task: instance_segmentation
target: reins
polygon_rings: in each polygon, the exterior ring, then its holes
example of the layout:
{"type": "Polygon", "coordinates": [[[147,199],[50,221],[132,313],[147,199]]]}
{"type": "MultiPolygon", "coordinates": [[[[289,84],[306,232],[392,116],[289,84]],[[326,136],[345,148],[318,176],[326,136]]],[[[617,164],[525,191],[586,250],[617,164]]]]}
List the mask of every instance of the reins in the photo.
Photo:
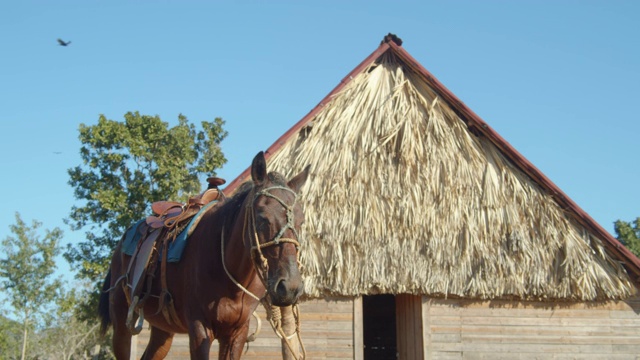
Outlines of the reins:
{"type": "Polygon", "coordinates": [[[252,226],[252,232],[254,243],[251,244],[251,255],[254,265],[261,265],[257,269],[262,282],[266,287],[268,272],[268,263],[262,252],[262,249],[273,246],[277,246],[281,243],[291,243],[295,245],[297,250],[300,248],[300,244],[296,239],[283,237],[286,230],[290,228],[296,238],[299,237],[295,228],[293,209],[297,200],[297,194],[292,190],[286,187],[280,186],[274,186],[262,190],[255,194],[252,202],[246,205],[245,220],[243,227],[243,239],[246,238],[245,232],[248,226],[252,226]],[[253,206],[259,196],[266,196],[275,199],[285,208],[286,212],[287,222],[274,237],[273,240],[260,244],[257,232],[255,220],[255,214],[253,206]],[[268,191],[274,189],[285,190],[291,192],[294,196],[294,200],[293,204],[289,205],[279,198],[268,191]],[[264,278],[260,271],[265,271],[264,278]]]}
{"type": "MultiPolygon", "coordinates": [[[[264,287],[268,290],[268,262],[262,253],[262,249],[278,245],[282,243],[290,243],[296,245],[296,250],[300,249],[299,237],[295,228],[294,217],[294,209],[297,199],[297,194],[288,187],[280,186],[274,186],[262,190],[254,195],[252,200],[246,205],[242,236],[243,240],[247,238],[247,230],[251,226],[250,251],[252,262],[258,276],[264,287]],[[257,232],[254,205],[259,196],[265,196],[276,200],[286,209],[287,222],[271,240],[261,244],[257,232]],[[294,195],[294,202],[290,205],[268,191],[275,189],[289,191],[294,195]],[[283,237],[287,228],[292,231],[296,239],[283,237]]],[[[261,299],[246,288],[235,279],[228,270],[224,258],[224,237],[225,229],[223,224],[221,235],[221,254],[223,269],[232,282],[245,293],[254,299],[261,302],[267,312],[267,318],[276,335],[285,342],[292,355],[296,354],[290,341],[296,335],[302,351],[302,359],[306,359],[306,351],[301,339],[300,328],[299,310],[297,304],[291,305],[296,327],[294,334],[286,335],[282,327],[281,309],[272,304],[268,293],[261,299]]],[[[260,329],[259,317],[254,313],[254,317],[258,318],[258,326],[256,331],[250,338],[255,338],[260,329]]],[[[296,261],[300,263],[298,257],[296,261]]]]}

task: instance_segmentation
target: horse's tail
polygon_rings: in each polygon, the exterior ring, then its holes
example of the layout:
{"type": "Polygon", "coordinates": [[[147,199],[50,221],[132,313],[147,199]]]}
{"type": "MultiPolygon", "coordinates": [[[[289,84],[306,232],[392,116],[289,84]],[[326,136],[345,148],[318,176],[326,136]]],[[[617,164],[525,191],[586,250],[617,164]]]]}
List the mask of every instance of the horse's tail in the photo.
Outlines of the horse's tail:
{"type": "Polygon", "coordinates": [[[110,314],[109,309],[109,289],[111,285],[111,271],[109,270],[103,284],[102,289],[99,300],[98,310],[98,314],[101,319],[101,333],[104,337],[108,328],[111,324],[110,314]]]}

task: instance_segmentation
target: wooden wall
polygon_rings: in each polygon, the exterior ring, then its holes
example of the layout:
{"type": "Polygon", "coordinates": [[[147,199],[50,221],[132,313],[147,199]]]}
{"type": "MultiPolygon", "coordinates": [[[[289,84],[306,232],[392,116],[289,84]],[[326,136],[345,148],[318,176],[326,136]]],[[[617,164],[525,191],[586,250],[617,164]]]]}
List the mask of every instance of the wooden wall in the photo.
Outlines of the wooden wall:
{"type": "Polygon", "coordinates": [[[399,359],[423,359],[425,355],[424,350],[424,332],[422,312],[422,297],[405,294],[400,294],[396,296],[396,324],[397,328],[396,333],[397,337],[396,342],[398,355],[399,359]]]}
{"type": "MultiPolygon", "coordinates": [[[[354,300],[346,299],[313,300],[304,302],[300,304],[302,340],[307,352],[307,359],[354,359],[353,338],[353,324],[354,300]]],[[[264,310],[260,307],[259,314],[262,320],[262,329],[257,340],[249,344],[249,350],[243,354],[242,359],[282,359],[280,339],[276,337],[266,318],[264,310]]],[[[188,337],[184,335],[176,335],[170,352],[166,359],[189,359],[188,337]]],[[[132,358],[140,358],[148,341],[149,331],[145,328],[142,333],[137,336],[137,354],[132,353],[132,358]]],[[[211,359],[217,359],[217,342],[215,342],[211,351],[211,359]]],[[[255,323],[253,318],[250,333],[255,330],[255,323]]]]}
{"type": "Polygon", "coordinates": [[[462,300],[434,300],[423,297],[423,317],[427,331],[425,338],[426,359],[640,359],[640,298],[625,302],[614,302],[597,304],[583,303],[565,304],[497,301],[477,302],[462,300]]]}
{"type": "MultiPolygon", "coordinates": [[[[396,297],[396,323],[398,331],[398,351],[401,359],[586,359],[640,359],[640,297],[626,302],[592,303],[549,303],[494,301],[479,302],[466,300],[438,299],[403,294],[396,297]]],[[[305,301],[301,305],[302,335],[309,359],[362,359],[362,302],[360,298],[337,299],[305,301]]],[[[261,311],[263,326],[257,341],[251,344],[243,359],[281,359],[280,340],[276,338],[261,311]]],[[[188,340],[185,335],[177,335],[168,359],[189,359],[188,340]]],[[[148,340],[148,330],[138,336],[137,359],[141,355],[148,340]]],[[[217,342],[212,348],[211,358],[217,358],[217,342]]]]}

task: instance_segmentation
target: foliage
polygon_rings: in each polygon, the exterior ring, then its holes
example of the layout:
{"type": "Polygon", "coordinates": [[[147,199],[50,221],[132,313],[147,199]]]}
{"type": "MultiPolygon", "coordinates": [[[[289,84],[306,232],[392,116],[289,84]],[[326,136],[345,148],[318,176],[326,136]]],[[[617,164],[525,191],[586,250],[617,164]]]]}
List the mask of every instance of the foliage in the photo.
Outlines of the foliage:
{"type": "Polygon", "coordinates": [[[19,213],[15,213],[16,223],[10,226],[10,230],[16,236],[8,236],[2,242],[2,252],[3,256],[0,260],[0,276],[3,280],[0,284],[8,297],[14,314],[20,323],[23,343],[22,356],[24,358],[29,333],[50,323],[51,319],[49,310],[61,287],[61,280],[51,278],[56,268],[54,258],[60,252],[59,241],[64,233],[58,228],[45,231],[44,237],[40,236],[38,231],[42,224],[34,220],[30,226],[23,221],[19,213]]]}
{"type": "Polygon", "coordinates": [[[218,117],[212,122],[202,121],[200,131],[181,114],[178,118],[178,124],[172,127],[157,116],[141,115],[137,112],[124,114],[124,122],[116,121],[100,116],[96,125],[81,124],[79,130],[82,146],[80,150],[82,165],[68,170],[75,197],[84,203],[79,206],[73,206],[67,222],[73,230],[86,229],[86,241],[68,246],[64,255],[71,264],[79,268],[79,277],[93,282],[96,286],[96,292],[109,264],[109,254],[126,229],[136,221],[148,215],[153,201],[170,199],[180,201],[200,191],[200,175],[205,174],[215,175],[215,170],[224,164],[226,160],[219,146],[228,133],[223,130],[224,121],[218,117]]]}
{"type": "MultiPolygon", "coordinates": [[[[98,345],[104,345],[105,341],[100,335],[98,330],[99,323],[81,319],[81,311],[82,307],[77,306],[83,302],[77,290],[73,289],[59,297],[56,301],[57,305],[56,320],[51,326],[40,333],[40,347],[47,358],[64,360],[77,359],[85,359],[92,358],[95,354],[97,348],[107,348],[98,345]]],[[[87,291],[81,291],[83,294],[87,291]]]]}
{"type": "Polygon", "coordinates": [[[21,325],[15,321],[0,315],[0,359],[19,358],[20,356],[20,348],[22,332],[20,331],[21,325]]]}
{"type": "Polygon", "coordinates": [[[619,241],[624,245],[634,254],[640,258],[640,216],[632,222],[626,222],[621,220],[617,220],[614,224],[616,236],[619,241]]]}

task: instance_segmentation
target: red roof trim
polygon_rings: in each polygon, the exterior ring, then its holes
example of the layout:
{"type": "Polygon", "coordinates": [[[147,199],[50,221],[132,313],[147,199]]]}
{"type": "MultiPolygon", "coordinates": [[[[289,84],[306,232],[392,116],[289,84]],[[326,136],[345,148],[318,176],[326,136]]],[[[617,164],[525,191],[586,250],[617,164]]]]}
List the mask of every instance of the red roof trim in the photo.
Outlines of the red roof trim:
{"type": "MultiPolygon", "coordinates": [[[[332,98],[338,92],[358,74],[363,71],[384,53],[390,50],[408,64],[414,71],[422,76],[427,82],[453,109],[467,124],[489,139],[496,146],[507,155],[509,159],[533,180],[549,192],[556,200],[562,208],[574,214],[577,221],[586,228],[604,240],[604,245],[611,251],[618,256],[632,275],[636,282],[640,282],[640,259],[633,254],[608,232],[605,230],[538,169],[516,150],[503,138],[441,83],[403,48],[393,42],[383,42],[379,47],[353,70],[317,105],[304,117],[267,149],[265,155],[267,159],[279,150],[288,139],[310,121],[332,98]]],[[[231,195],[238,187],[250,177],[250,168],[247,168],[225,188],[226,195],[231,195]]]]}

